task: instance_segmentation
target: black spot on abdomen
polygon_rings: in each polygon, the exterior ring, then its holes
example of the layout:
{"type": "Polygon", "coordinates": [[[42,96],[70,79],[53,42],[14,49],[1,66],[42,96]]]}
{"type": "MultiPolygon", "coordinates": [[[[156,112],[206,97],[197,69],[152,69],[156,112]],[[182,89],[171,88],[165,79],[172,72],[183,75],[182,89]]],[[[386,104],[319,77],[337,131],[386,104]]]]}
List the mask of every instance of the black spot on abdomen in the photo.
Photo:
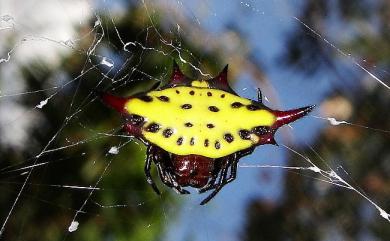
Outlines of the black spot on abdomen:
{"type": "Polygon", "coordinates": [[[208,109],[213,112],[218,112],[219,110],[219,108],[215,106],[209,106],[208,109]]]}
{"type": "Polygon", "coordinates": [[[243,104],[239,102],[235,102],[231,104],[231,107],[234,108],[239,108],[243,106],[243,104]]]}
{"type": "Polygon", "coordinates": [[[186,127],[192,127],[194,125],[192,123],[188,122],[184,124],[186,127]]]}
{"type": "Polygon", "coordinates": [[[239,131],[239,135],[242,139],[246,140],[250,140],[250,131],[246,130],[241,130],[239,131]]]}
{"type": "Polygon", "coordinates": [[[178,144],[176,145],[182,145],[183,141],[183,137],[180,137],[178,138],[176,143],[178,144]]]}
{"type": "Polygon", "coordinates": [[[169,101],[169,97],[165,96],[160,96],[158,97],[157,97],[160,101],[167,102],[169,101]]]}
{"type": "Polygon", "coordinates": [[[233,142],[234,138],[230,133],[228,133],[224,135],[224,139],[229,143],[233,142]]]}
{"type": "Polygon", "coordinates": [[[270,132],[271,131],[270,127],[266,126],[259,126],[255,127],[252,129],[255,134],[260,135],[264,135],[270,132]]]}
{"type": "Polygon", "coordinates": [[[251,104],[246,106],[248,110],[249,110],[253,111],[258,110],[262,108],[256,105],[251,104]]]}
{"type": "Polygon", "coordinates": [[[145,131],[155,133],[159,131],[160,127],[161,126],[156,123],[152,123],[148,125],[145,129],[145,131]]]}
{"type": "Polygon", "coordinates": [[[184,104],[180,107],[183,109],[191,109],[192,107],[192,105],[190,104],[184,104]]]}
{"type": "Polygon", "coordinates": [[[206,125],[208,129],[209,127],[210,129],[215,127],[213,124],[209,123],[206,125]]]}
{"type": "Polygon", "coordinates": [[[219,141],[216,141],[215,143],[215,147],[216,149],[220,149],[221,146],[219,141]]]}
{"type": "Polygon", "coordinates": [[[164,133],[162,133],[164,137],[168,138],[169,137],[173,134],[173,130],[169,128],[166,129],[162,132],[164,133]]]}
{"type": "Polygon", "coordinates": [[[154,99],[150,96],[146,95],[144,96],[140,96],[139,99],[145,102],[150,102],[154,99]]]}
{"type": "Polygon", "coordinates": [[[204,144],[205,147],[208,147],[209,145],[209,140],[207,139],[205,139],[204,144]]]}
{"type": "Polygon", "coordinates": [[[134,114],[132,114],[128,116],[127,119],[130,123],[132,125],[139,126],[144,122],[144,118],[142,116],[134,114]]]}

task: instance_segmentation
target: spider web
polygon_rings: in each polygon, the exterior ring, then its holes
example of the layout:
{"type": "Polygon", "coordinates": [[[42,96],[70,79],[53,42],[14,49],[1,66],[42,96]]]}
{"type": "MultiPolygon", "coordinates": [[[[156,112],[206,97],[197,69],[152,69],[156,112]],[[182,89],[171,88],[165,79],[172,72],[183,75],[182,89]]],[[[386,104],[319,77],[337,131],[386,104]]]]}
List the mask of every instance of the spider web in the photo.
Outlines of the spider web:
{"type": "MultiPolygon", "coordinates": [[[[0,121],[2,162],[0,160],[1,220],[0,239],[33,239],[37,233],[34,229],[42,227],[45,239],[100,239],[104,237],[150,239],[156,239],[163,231],[166,240],[182,240],[191,237],[195,240],[237,240],[243,227],[248,202],[259,199],[276,206],[283,202],[289,185],[283,183],[289,170],[305,180],[328,190],[340,190],[348,195],[357,197],[362,208],[377,211],[361,219],[380,217],[376,222],[390,221],[385,190],[379,190],[374,197],[366,193],[354,179],[353,169],[333,155],[323,156],[314,141],[318,132],[324,129],[336,130],[351,136],[350,129],[335,129],[344,126],[387,139],[390,131],[387,126],[373,126],[349,121],[354,104],[341,95],[340,87],[347,97],[358,95],[356,86],[350,83],[333,83],[326,71],[309,78],[322,78],[319,84],[313,81],[299,82],[303,75],[293,73],[274,60],[287,46],[282,34],[294,29],[316,40],[323,51],[330,52],[332,63],[342,72],[348,73],[367,89],[379,89],[380,98],[388,99],[389,88],[387,67],[367,64],[377,59],[367,60],[359,53],[350,52],[343,47],[344,39],[337,37],[337,29],[319,30],[298,16],[296,8],[285,2],[261,3],[246,1],[230,4],[214,1],[200,4],[196,2],[140,1],[129,3],[122,1],[75,1],[69,3],[46,1],[30,2],[13,10],[11,1],[2,3],[0,11],[0,121]],[[168,79],[172,59],[176,59],[186,73],[205,78],[213,77],[225,64],[229,64],[229,74],[235,90],[244,97],[255,98],[257,86],[262,88],[266,105],[274,108],[287,109],[316,103],[320,108],[307,118],[279,131],[277,138],[279,147],[261,147],[240,162],[238,179],[227,187],[209,204],[204,207],[197,205],[203,197],[193,192],[190,196],[178,196],[173,191],[159,185],[164,191],[161,197],[156,196],[147,185],[142,174],[145,147],[122,132],[119,119],[108,111],[95,96],[93,90],[104,90],[125,95],[150,88],[154,83],[168,79]],[[35,4],[41,8],[42,16],[37,17],[31,9],[35,4]],[[325,94],[332,90],[342,97],[325,94]],[[342,109],[338,111],[331,101],[341,100],[335,103],[342,109]],[[290,165],[286,158],[295,159],[294,165],[290,165]],[[298,143],[310,152],[305,153],[298,143]]],[[[379,99],[368,103],[369,109],[376,109],[379,99]]],[[[368,113],[353,120],[370,118],[368,113]]],[[[370,238],[374,237],[372,232],[366,231],[370,238]]],[[[353,143],[353,137],[345,143],[353,143]]],[[[362,145],[374,145],[368,141],[362,145]]]]}

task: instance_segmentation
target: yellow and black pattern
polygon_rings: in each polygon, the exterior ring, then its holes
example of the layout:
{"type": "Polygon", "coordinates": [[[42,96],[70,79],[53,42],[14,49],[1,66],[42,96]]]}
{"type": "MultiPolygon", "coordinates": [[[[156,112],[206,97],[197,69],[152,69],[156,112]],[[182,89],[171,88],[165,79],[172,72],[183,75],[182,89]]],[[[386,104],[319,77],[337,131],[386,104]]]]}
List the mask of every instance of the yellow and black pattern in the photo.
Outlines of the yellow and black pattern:
{"type": "Polygon", "coordinates": [[[100,94],[102,101],[119,112],[126,118],[123,129],[130,135],[143,141],[147,145],[147,150],[144,170],[148,182],[157,194],[161,193],[153,180],[151,173],[151,164],[155,163],[161,179],[164,184],[181,194],[186,194],[190,192],[182,187],[190,186],[196,188],[201,193],[213,190],[200,204],[205,204],[209,201],[221,190],[223,186],[233,181],[237,174],[238,161],[243,157],[252,153],[256,146],[267,144],[275,144],[274,135],[277,129],[282,126],[290,123],[308,114],[315,106],[311,106],[285,111],[273,110],[262,104],[260,90],[256,102],[239,96],[230,87],[227,80],[227,66],[215,78],[204,80],[193,80],[183,74],[174,62],[171,80],[167,84],[159,88],[144,93],[126,97],[120,97],[105,93],[100,94]]]}
{"type": "Polygon", "coordinates": [[[209,88],[208,81],[195,80],[188,86],[176,86],[159,90],[151,91],[142,96],[130,99],[124,104],[125,111],[129,114],[141,116],[144,121],[141,131],[144,139],[171,153],[179,155],[188,155],[193,154],[213,158],[220,158],[255,145],[259,142],[259,137],[250,130],[260,126],[270,127],[276,122],[276,116],[269,109],[252,101],[223,90],[209,88]]]}

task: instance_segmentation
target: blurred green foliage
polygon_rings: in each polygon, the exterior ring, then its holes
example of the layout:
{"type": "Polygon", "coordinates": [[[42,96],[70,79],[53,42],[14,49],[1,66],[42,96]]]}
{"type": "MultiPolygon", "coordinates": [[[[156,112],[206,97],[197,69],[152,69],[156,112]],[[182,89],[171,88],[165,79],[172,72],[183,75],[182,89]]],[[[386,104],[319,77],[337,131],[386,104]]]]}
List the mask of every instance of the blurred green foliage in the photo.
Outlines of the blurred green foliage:
{"type": "MultiPolygon", "coordinates": [[[[41,121],[35,124],[30,134],[30,144],[19,150],[0,146],[0,156],[5,157],[0,164],[3,168],[16,168],[44,162],[50,163],[34,169],[7,224],[3,238],[7,240],[63,240],[65,236],[67,240],[159,240],[166,224],[163,213],[164,202],[176,203],[177,201],[170,197],[170,192],[164,192],[163,197],[158,197],[147,184],[143,172],[145,149],[143,144],[122,136],[121,125],[122,121],[119,115],[102,104],[90,90],[96,89],[115,92],[123,95],[146,90],[157,80],[165,80],[170,74],[170,66],[175,55],[164,56],[156,51],[145,51],[141,48],[145,46],[166,52],[159,38],[171,39],[172,34],[168,33],[168,29],[160,28],[158,18],[153,16],[155,27],[148,29],[149,20],[140,6],[133,5],[126,12],[126,16],[113,25],[112,18],[103,12],[99,15],[104,29],[96,28],[92,31],[95,19],[89,25],[79,29],[80,33],[92,32],[78,43],[77,50],[70,55],[63,58],[61,68],[51,70],[38,62],[33,62],[19,70],[23,73],[27,90],[41,90],[57,85],[50,81],[61,81],[60,77],[65,77],[63,84],[68,81],[41,111],[41,121]],[[108,69],[99,63],[103,54],[115,55],[116,66],[120,66],[104,76],[108,69]],[[124,41],[140,43],[136,47],[126,52],[117,34],[116,29],[124,41]],[[77,211],[76,221],[81,224],[76,232],[68,233],[68,228],[77,211]],[[87,55],[87,51],[104,32],[104,36],[94,52],[87,55]],[[98,187],[89,198],[90,190],[65,187],[67,186],[98,187]],[[113,146],[122,147],[117,155],[108,154],[108,150],[113,146]],[[37,158],[30,158],[40,153],[50,140],[47,150],[55,150],[44,153],[37,158]],[[86,204],[82,210],[78,210],[87,199],[86,204]]],[[[6,217],[26,177],[18,172],[13,172],[8,175],[1,174],[0,217],[6,217]]],[[[19,103],[32,109],[31,103],[39,103],[52,93],[44,91],[29,95],[23,95],[19,103]]]]}

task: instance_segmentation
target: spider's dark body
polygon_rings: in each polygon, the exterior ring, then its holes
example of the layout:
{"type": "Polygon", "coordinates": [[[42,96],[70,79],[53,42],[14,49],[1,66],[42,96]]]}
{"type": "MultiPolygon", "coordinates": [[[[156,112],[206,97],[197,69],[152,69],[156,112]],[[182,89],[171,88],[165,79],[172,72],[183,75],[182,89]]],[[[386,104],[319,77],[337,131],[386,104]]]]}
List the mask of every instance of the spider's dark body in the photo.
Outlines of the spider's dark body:
{"type": "Polygon", "coordinates": [[[175,63],[172,76],[168,84],[158,89],[128,97],[118,97],[105,93],[101,95],[103,101],[121,113],[125,119],[125,129],[128,134],[142,140],[147,146],[147,157],[145,167],[145,172],[148,182],[156,192],[160,193],[150,174],[152,162],[156,165],[161,179],[164,184],[183,194],[190,193],[182,187],[190,186],[198,189],[201,193],[210,190],[214,191],[200,203],[205,204],[219,192],[222,187],[236,178],[237,166],[240,158],[253,152],[256,146],[266,144],[275,144],[274,134],[279,127],[294,121],[304,116],[312,110],[314,106],[310,106],[288,111],[279,111],[271,109],[262,104],[260,92],[257,101],[251,100],[238,96],[229,86],[227,80],[227,66],[217,77],[207,80],[191,80],[183,74],[175,63]]]}

